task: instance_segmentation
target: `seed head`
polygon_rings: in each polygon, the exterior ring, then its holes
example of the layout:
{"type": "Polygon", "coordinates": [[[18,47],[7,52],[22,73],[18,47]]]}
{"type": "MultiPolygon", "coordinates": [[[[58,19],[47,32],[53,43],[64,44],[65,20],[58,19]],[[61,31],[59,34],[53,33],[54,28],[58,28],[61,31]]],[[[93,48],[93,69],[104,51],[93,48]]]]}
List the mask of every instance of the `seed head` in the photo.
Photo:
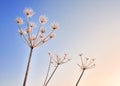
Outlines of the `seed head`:
{"type": "Polygon", "coordinates": [[[34,15],[34,11],[30,8],[26,8],[24,11],[24,13],[25,13],[27,17],[32,17],[34,15]]]}
{"type": "Polygon", "coordinates": [[[53,34],[49,34],[51,35],[48,37],[53,38],[55,37],[55,34],[51,33],[53,34]]]}
{"type": "Polygon", "coordinates": [[[26,34],[27,33],[23,30],[18,30],[19,34],[22,35],[26,34]]]}
{"type": "Polygon", "coordinates": [[[40,31],[41,33],[45,33],[45,29],[43,28],[41,28],[40,31]]]}
{"type": "Polygon", "coordinates": [[[59,28],[59,24],[57,23],[53,23],[52,22],[51,27],[53,30],[57,30],[59,28]]]}
{"type": "Polygon", "coordinates": [[[36,24],[32,22],[30,22],[29,25],[31,28],[36,28],[36,24]]]}
{"type": "Polygon", "coordinates": [[[45,16],[41,16],[39,17],[39,21],[42,25],[43,24],[47,23],[47,17],[45,16]]]}
{"type": "Polygon", "coordinates": [[[19,25],[23,24],[23,19],[21,17],[17,17],[16,19],[16,23],[19,25]]]}
{"type": "Polygon", "coordinates": [[[45,38],[45,34],[40,34],[40,38],[43,39],[45,38]]]}
{"type": "Polygon", "coordinates": [[[32,29],[31,28],[27,28],[26,31],[27,33],[31,33],[32,29]]]}

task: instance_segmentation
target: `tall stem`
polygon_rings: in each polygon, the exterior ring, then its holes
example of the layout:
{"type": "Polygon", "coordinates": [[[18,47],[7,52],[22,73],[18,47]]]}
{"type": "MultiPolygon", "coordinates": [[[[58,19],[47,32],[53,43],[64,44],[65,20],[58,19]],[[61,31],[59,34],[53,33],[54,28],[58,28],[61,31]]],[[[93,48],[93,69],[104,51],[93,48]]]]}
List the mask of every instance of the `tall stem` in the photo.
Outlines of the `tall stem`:
{"type": "Polygon", "coordinates": [[[47,86],[49,82],[53,76],[57,69],[59,65],[57,65],[52,73],[50,77],[47,81],[44,86],[47,86]]]}
{"type": "Polygon", "coordinates": [[[49,63],[49,64],[46,77],[44,82],[43,86],[45,86],[45,84],[47,80],[49,73],[51,64],[51,60],[49,63]]]}
{"type": "Polygon", "coordinates": [[[29,57],[27,67],[24,79],[23,86],[26,86],[27,79],[29,70],[31,59],[32,57],[33,47],[31,47],[29,57]]]}
{"type": "Polygon", "coordinates": [[[82,77],[85,70],[84,68],[83,70],[75,86],[79,86],[78,85],[82,77]]]}

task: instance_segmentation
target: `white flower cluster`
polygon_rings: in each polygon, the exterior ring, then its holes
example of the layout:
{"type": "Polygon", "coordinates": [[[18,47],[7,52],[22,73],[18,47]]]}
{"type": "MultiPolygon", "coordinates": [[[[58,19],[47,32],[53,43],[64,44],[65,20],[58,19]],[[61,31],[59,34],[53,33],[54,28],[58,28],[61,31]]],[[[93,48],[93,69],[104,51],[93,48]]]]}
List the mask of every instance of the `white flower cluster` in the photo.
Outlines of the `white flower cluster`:
{"type": "Polygon", "coordinates": [[[55,23],[51,23],[50,28],[51,26],[52,30],[48,35],[45,34],[46,30],[43,26],[45,25],[43,24],[46,24],[48,20],[46,16],[40,16],[39,19],[40,27],[37,32],[36,35],[33,35],[33,29],[35,29],[37,25],[33,22],[30,22],[29,19],[31,17],[34,15],[34,11],[30,8],[28,8],[24,10],[24,12],[26,16],[26,21],[23,21],[24,20],[20,17],[16,18],[16,22],[18,25],[19,33],[21,36],[24,42],[31,47],[37,47],[48,41],[50,39],[55,37],[54,31],[58,29],[59,28],[59,24],[54,22],[55,23]],[[23,23],[24,22],[28,25],[27,26],[25,30],[24,31],[21,27],[23,23]]]}

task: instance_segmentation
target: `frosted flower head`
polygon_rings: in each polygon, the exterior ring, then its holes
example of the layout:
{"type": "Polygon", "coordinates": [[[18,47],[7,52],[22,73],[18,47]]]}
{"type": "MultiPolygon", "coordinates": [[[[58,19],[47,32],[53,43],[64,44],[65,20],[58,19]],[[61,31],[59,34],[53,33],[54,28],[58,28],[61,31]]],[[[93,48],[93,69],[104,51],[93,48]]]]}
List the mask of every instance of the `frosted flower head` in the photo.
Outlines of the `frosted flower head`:
{"type": "Polygon", "coordinates": [[[24,13],[25,13],[27,17],[32,17],[34,15],[34,11],[30,8],[26,8],[24,11],[24,13]]]}
{"type": "Polygon", "coordinates": [[[19,17],[16,18],[16,23],[20,25],[23,24],[23,19],[19,17]]]}
{"type": "Polygon", "coordinates": [[[80,54],[78,55],[81,56],[84,54],[82,53],[80,54]]]}
{"type": "Polygon", "coordinates": [[[18,29],[19,34],[22,35],[26,34],[27,33],[23,30],[18,29]]]}
{"type": "Polygon", "coordinates": [[[31,33],[32,29],[31,28],[27,28],[26,31],[27,33],[31,33]]]}
{"type": "Polygon", "coordinates": [[[59,24],[57,23],[52,23],[51,26],[52,29],[55,30],[59,28],[59,24]]]}
{"type": "Polygon", "coordinates": [[[36,28],[36,24],[34,22],[30,22],[29,25],[31,28],[36,28]]]}
{"type": "Polygon", "coordinates": [[[67,53],[64,53],[64,58],[65,60],[68,55],[67,53]]]}
{"type": "Polygon", "coordinates": [[[40,38],[42,39],[45,39],[45,34],[40,34],[40,38]]]}
{"type": "Polygon", "coordinates": [[[40,31],[41,33],[45,33],[45,29],[43,28],[41,28],[40,31]]]}
{"type": "Polygon", "coordinates": [[[55,37],[55,33],[54,35],[53,33],[49,35],[50,38],[54,38],[55,37]]]}
{"type": "Polygon", "coordinates": [[[42,25],[43,24],[47,23],[47,17],[45,16],[41,16],[39,17],[39,21],[42,25]]]}
{"type": "Polygon", "coordinates": [[[51,53],[52,52],[48,51],[48,55],[51,55],[51,53]]]}

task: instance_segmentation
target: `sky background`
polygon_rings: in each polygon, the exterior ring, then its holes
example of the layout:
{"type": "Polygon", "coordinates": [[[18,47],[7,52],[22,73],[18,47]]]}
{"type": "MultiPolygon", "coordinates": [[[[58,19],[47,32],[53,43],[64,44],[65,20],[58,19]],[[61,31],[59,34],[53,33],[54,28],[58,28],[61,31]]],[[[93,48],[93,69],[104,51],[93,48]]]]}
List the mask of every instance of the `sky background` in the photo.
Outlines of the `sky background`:
{"type": "MultiPolygon", "coordinates": [[[[56,33],[56,37],[40,47],[35,49],[32,60],[28,79],[27,86],[42,86],[46,72],[49,61],[49,58],[47,52],[50,51],[54,54],[59,53],[57,54],[63,55],[64,52],[68,53],[70,58],[73,59],[68,63],[60,66],[48,86],[74,86],[81,72],[76,64],[80,63],[80,59],[78,55],[79,53],[83,53],[87,56],[91,58],[96,58],[96,68],[91,70],[87,70],[83,76],[79,86],[120,86],[119,79],[120,81],[120,23],[120,0],[0,0],[0,21],[1,19],[0,28],[0,66],[0,86],[22,86],[24,75],[26,69],[27,61],[29,53],[29,47],[24,44],[19,36],[18,31],[17,25],[15,22],[16,17],[20,16],[24,18],[25,16],[23,12],[24,8],[31,8],[35,11],[35,15],[32,19],[38,24],[38,19],[40,15],[46,15],[48,18],[48,25],[53,21],[57,21],[60,25],[60,29],[56,33]]],[[[51,29],[47,27],[48,31],[51,29]]]]}

